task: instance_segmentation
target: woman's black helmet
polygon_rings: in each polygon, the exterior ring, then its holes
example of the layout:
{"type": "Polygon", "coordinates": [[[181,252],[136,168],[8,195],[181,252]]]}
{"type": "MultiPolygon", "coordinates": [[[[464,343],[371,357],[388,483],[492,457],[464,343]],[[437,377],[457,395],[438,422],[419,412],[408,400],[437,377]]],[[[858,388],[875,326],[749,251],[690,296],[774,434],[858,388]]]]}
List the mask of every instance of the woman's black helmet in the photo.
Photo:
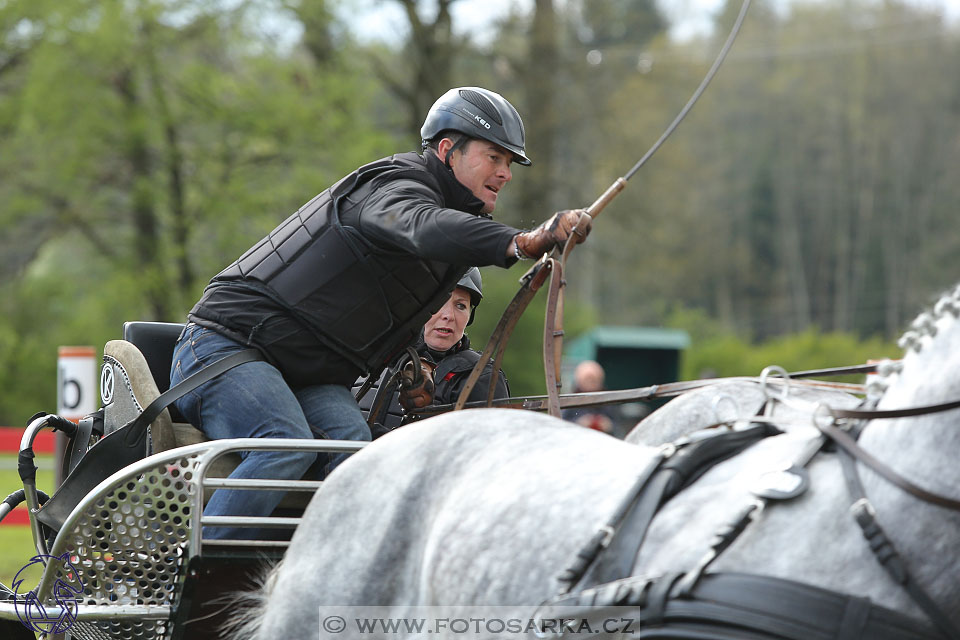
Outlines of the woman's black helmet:
{"type": "Polygon", "coordinates": [[[480,272],[477,267],[471,267],[460,280],[457,284],[457,288],[462,288],[468,290],[471,298],[471,315],[466,325],[469,325],[473,323],[476,308],[480,303],[483,297],[482,290],[482,280],[480,272]]]}
{"type": "Polygon", "coordinates": [[[521,117],[515,108],[499,94],[479,87],[461,87],[449,90],[438,99],[429,110],[421,130],[421,136],[425,144],[444,130],[454,130],[465,134],[470,137],[488,140],[512,152],[518,164],[528,166],[532,163],[525,153],[525,134],[521,117]]]}

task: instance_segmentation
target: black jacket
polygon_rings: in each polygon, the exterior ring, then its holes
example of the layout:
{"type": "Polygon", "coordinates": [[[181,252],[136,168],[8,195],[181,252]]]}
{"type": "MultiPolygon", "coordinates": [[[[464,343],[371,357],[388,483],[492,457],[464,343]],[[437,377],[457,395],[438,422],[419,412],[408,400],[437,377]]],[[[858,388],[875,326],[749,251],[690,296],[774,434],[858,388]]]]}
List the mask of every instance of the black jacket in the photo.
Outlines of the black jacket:
{"type": "Polygon", "coordinates": [[[323,383],[351,384],[358,375],[378,371],[416,338],[424,322],[443,304],[468,266],[508,266],[515,261],[506,257],[507,247],[518,230],[480,215],[482,204],[434,154],[404,153],[365,165],[310,201],[213,279],[189,314],[191,320],[261,350],[294,388],[323,383]]]}
{"type": "MultiPolygon", "coordinates": [[[[469,339],[465,334],[459,343],[443,354],[428,348],[421,339],[418,343],[416,349],[421,356],[435,365],[434,375],[435,391],[432,405],[454,404],[457,400],[470,373],[482,354],[470,348],[469,339]]],[[[394,383],[384,391],[390,395],[389,400],[377,421],[379,426],[373,429],[374,437],[394,429],[409,420],[399,403],[399,391],[394,383]]],[[[475,386],[468,397],[468,401],[485,401],[493,371],[493,361],[488,361],[475,386]]],[[[358,400],[364,416],[368,417],[386,373],[358,400]]],[[[510,396],[509,385],[506,377],[501,369],[495,386],[494,399],[506,398],[510,396]]],[[[355,394],[364,381],[360,378],[354,385],[355,394]]]]}

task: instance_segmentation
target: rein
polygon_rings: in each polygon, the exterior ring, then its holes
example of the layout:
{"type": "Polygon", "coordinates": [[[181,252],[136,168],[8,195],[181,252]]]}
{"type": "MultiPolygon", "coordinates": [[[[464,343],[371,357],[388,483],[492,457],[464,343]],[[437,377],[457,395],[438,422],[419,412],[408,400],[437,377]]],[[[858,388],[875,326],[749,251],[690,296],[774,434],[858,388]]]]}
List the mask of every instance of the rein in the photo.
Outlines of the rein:
{"type": "MultiPolygon", "coordinates": [[[[579,407],[586,407],[663,398],[672,398],[697,389],[723,382],[738,381],[760,381],[759,377],[741,376],[673,382],[629,389],[559,394],[557,400],[560,409],[579,407]]],[[[544,411],[548,410],[549,395],[535,395],[473,401],[469,402],[427,406],[410,412],[419,417],[427,417],[465,408],[492,407],[544,411]]],[[[866,390],[864,386],[859,384],[796,379],[820,376],[871,373],[877,371],[877,364],[858,365],[788,373],[790,384],[795,384],[803,388],[841,391],[853,394],[863,394],[866,390]]],[[[495,371],[499,371],[500,360],[495,361],[495,371]]]]}
{"type": "MultiPolygon", "coordinates": [[[[960,511],[960,500],[952,498],[924,489],[898,473],[889,466],[862,448],[848,432],[831,424],[820,424],[814,421],[818,429],[826,436],[835,443],[850,457],[864,464],[892,484],[904,491],[925,502],[954,511],[960,511]]],[[[930,412],[901,414],[898,410],[895,415],[875,415],[873,419],[897,417],[907,417],[915,415],[923,415],[930,412]]],[[[960,403],[954,402],[949,407],[939,410],[943,411],[960,407],[960,403]]],[[[856,411],[858,415],[874,413],[869,411],[856,411]]],[[[889,412],[875,412],[879,414],[884,414],[889,412]]]]}

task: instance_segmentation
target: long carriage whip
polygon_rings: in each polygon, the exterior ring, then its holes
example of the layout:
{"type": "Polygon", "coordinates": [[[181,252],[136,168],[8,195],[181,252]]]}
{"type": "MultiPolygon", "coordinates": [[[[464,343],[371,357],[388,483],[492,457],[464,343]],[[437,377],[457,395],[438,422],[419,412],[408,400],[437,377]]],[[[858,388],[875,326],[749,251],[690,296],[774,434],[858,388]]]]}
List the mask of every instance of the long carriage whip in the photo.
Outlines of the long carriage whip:
{"type": "Polygon", "coordinates": [[[575,235],[582,235],[585,228],[626,186],[627,181],[646,163],[672,133],[696,103],[719,69],[737,37],[752,0],[744,0],[739,13],[723,46],[711,67],[691,97],[661,136],[624,176],[620,177],[595,201],[585,210],[563,248],[557,247],[542,257],[521,278],[522,286],[503,313],[482,354],[467,380],[455,405],[454,410],[462,409],[487,363],[496,350],[486,406],[491,406],[504,351],[511,332],[530,301],[545,281],[548,271],[551,276],[546,310],[543,348],[548,414],[560,417],[559,392],[561,384],[559,363],[562,353],[563,288],[565,284],[562,272],[575,243],[575,235]]]}

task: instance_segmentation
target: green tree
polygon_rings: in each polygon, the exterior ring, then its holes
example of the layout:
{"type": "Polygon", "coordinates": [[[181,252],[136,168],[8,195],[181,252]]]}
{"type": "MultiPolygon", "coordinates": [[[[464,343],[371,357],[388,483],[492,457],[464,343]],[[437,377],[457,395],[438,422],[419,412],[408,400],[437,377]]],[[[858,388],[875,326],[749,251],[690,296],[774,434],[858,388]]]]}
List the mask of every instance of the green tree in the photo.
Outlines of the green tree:
{"type": "Polygon", "coordinates": [[[102,344],[105,337],[116,337],[123,319],[182,320],[207,280],[302,203],[359,164],[392,151],[390,138],[369,127],[363,115],[374,87],[343,58],[318,61],[318,44],[282,46],[259,31],[261,5],[248,3],[226,6],[198,1],[78,2],[8,2],[0,7],[3,40],[0,44],[0,129],[4,137],[4,153],[0,155],[0,239],[2,278],[0,305],[0,359],[5,393],[0,404],[0,422],[20,422],[38,407],[51,408],[53,385],[36,385],[33,372],[52,370],[57,343],[102,344]],[[105,324],[87,332],[91,319],[105,324]],[[54,355],[41,355],[41,344],[54,355]]]}

